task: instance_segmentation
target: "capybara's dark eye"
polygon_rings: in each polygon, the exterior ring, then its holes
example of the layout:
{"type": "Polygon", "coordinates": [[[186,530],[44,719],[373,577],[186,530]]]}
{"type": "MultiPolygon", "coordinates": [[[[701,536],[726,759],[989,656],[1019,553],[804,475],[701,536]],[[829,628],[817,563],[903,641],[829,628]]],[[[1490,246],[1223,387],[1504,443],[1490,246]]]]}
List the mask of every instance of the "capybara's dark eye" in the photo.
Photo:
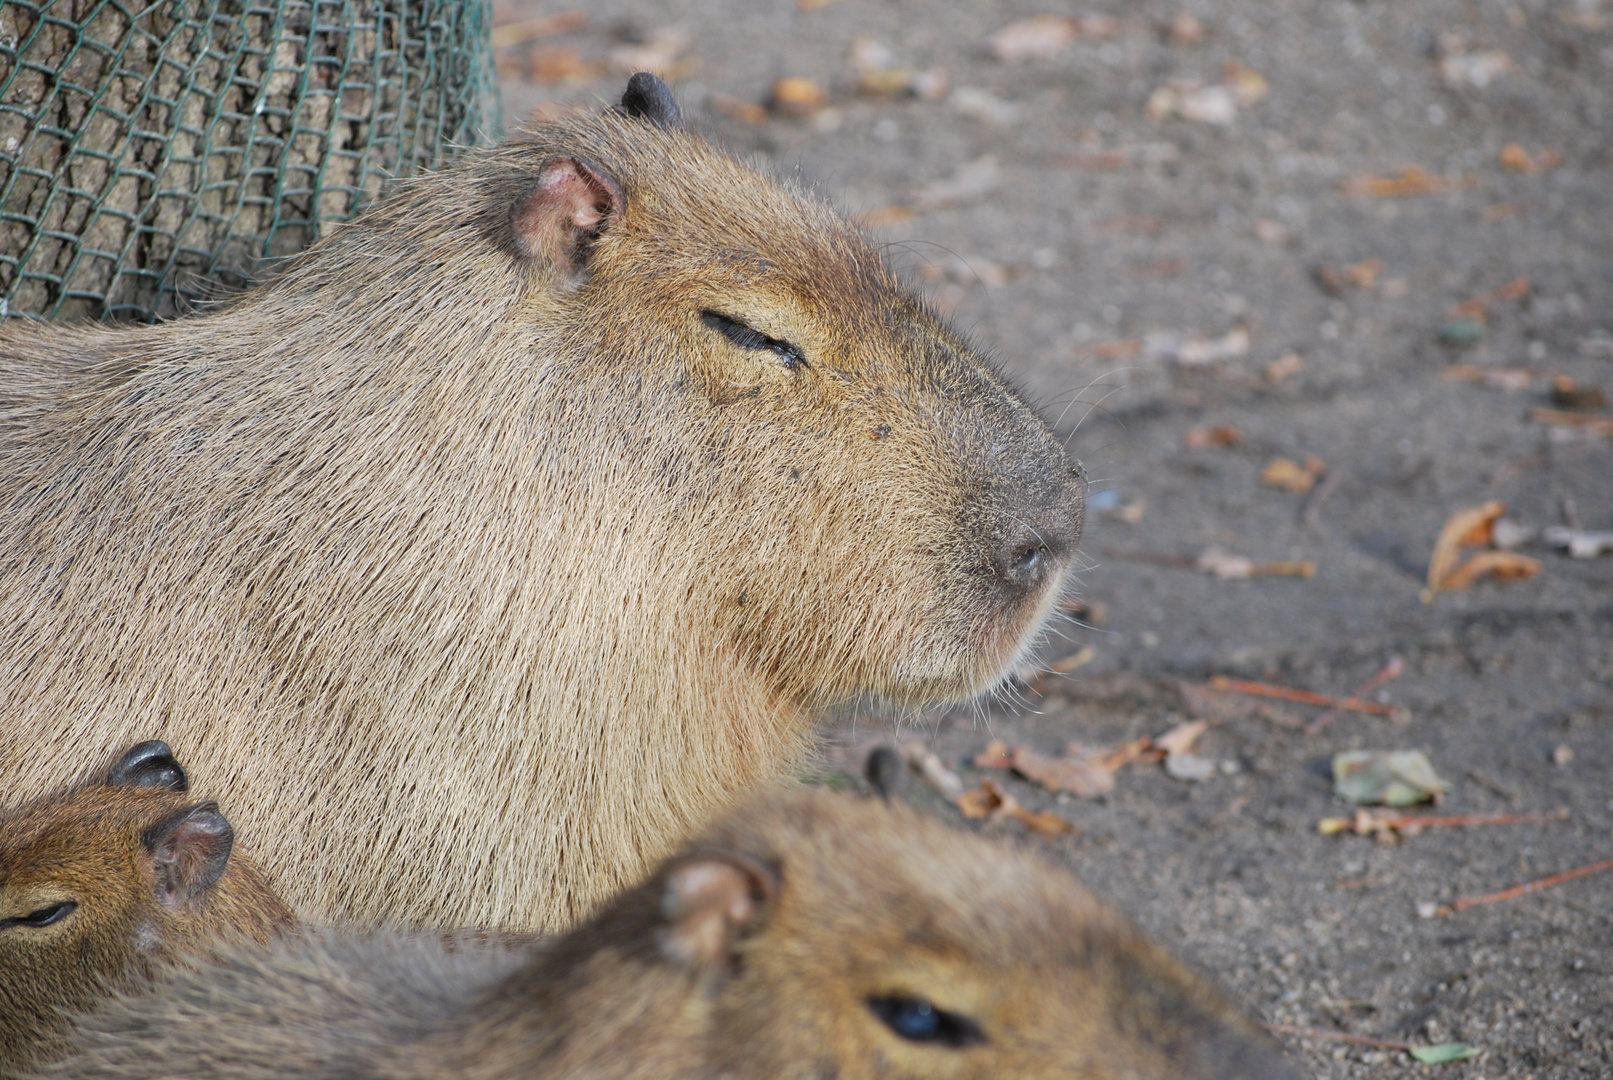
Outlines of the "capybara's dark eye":
{"type": "Polygon", "coordinates": [[[24,926],[32,928],[43,928],[58,922],[74,912],[78,905],[76,901],[64,901],[37,910],[25,916],[0,919],[0,930],[15,926],[24,926]]]}
{"type": "Polygon", "coordinates": [[[733,318],[711,310],[702,310],[700,319],[708,327],[718,332],[739,347],[752,350],[766,349],[774,352],[780,356],[786,368],[809,367],[803,352],[796,346],[784,340],[770,337],[751,327],[733,318]]]}
{"type": "Polygon", "coordinates": [[[868,998],[868,1007],[899,1036],[909,1041],[958,1048],[985,1042],[985,1037],[978,1024],[968,1017],[938,1009],[922,998],[891,996],[868,998]]]}

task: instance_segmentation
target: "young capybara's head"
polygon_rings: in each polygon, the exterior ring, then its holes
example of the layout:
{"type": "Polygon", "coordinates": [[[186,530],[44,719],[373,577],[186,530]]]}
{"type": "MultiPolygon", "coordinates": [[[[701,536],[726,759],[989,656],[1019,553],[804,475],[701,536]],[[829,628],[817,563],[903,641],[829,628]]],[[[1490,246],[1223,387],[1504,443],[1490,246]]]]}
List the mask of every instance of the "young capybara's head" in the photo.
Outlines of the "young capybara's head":
{"type": "Polygon", "coordinates": [[[292,923],[292,915],[253,867],[230,861],[233,831],[214,802],[195,802],[189,797],[187,776],[164,743],[146,742],[129,749],[99,781],[0,814],[0,1066],[19,1069],[44,1060],[57,1049],[67,1013],[89,1007],[109,990],[139,985],[167,963],[218,940],[237,934],[261,941],[292,923]]]}
{"type": "MultiPolygon", "coordinates": [[[[903,806],[808,791],[754,797],[585,927],[559,942],[536,983],[555,1009],[594,1021],[555,1025],[563,1060],[599,1075],[658,1075],[617,1066],[624,1061],[664,1061],[665,1075],[795,1078],[1057,1078],[1061,1080],[1299,1080],[1267,1035],[1219,993],[1085,891],[1070,875],[1018,850],[946,827],[903,806]],[[605,1019],[662,1033],[666,1048],[640,1046],[605,1019]]],[[[505,996],[492,1010],[520,1002],[505,996]]]]}
{"type": "MultiPolygon", "coordinates": [[[[534,484],[563,491],[564,519],[533,537],[592,603],[634,612],[683,611],[677,641],[718,633],[721,648],[784,697],[818,705],[870,692],[902,703],[966,698],[998,682],[1027,647],[1068,583],[1083,520],[1084,476],[1045,423],[983,358],[901,285],[863,234],[817,198],[751,170],[682,128],[669,92],[654,76],[637,75],[618,109],[540,125],[455,174],[419,181],[350,236],[356,250],[383,235],[442,245],[442,253],[411,251],[410,262],[432,269],[444,295],[498,292],[504,326],[522,342],[519,371],[497,373],[545,446],[533,458],[534,484]],[[496,289],[487,276],[446,281],[441,267],[492,246],[478,266],[512,276],[496,289]],[[563,547],[567,537],[587,536],[586,555],[563,547]]],[[[322,253],[334,274],[343,233],[322,253]]],[[[386,281],[395,294],[414,296],[412,285],[386,281]]]]}

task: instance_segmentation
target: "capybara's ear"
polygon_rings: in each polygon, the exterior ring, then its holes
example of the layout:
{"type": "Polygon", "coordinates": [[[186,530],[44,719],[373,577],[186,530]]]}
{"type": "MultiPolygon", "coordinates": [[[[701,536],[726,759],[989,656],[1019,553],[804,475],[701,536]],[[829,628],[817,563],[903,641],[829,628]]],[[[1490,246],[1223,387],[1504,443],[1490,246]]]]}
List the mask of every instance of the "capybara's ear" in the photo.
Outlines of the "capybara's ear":
{"type": "Polygon", "coordinates": [[[107,782],[112,786],[156,787],[184,793],[189,787],[187,774],[175,758],[169,745],[159,740],[150,740],[134,745],[112,765],[107,782]]]}
{"type": "Polygon", "coordinates": [[[151,859],[159,901],[170,910],[183,911],[191,908],[220,877],[226,868],[233,843],[233,829],[214,802],[209,801],[178,811],[147,831],[142,840],[151,859]]]}
{"type": "Polygon", "coordinates": [[[895,748],[881,744],[870,750],[864,761],[863,770],[864,776],[872,791],[886,802],[901,800],[906,787],[906,764],[901,755],[895,748]]]}
{"type": "Polygon", "coordinates": [[[621,101],[621,111],[629,116],[644,119],[665,128],[676,128],[682,126],[681,110],[666,83],[658,76],[649,72],[638,72],[631,76],[621,101]]]}
{"type": "Polygon", "coordinates": [[[667,875],[661,910],[660,949],[669,960],[696,968],[717,969],[727,965],[739,940],[762,922],[781,885],[777,870],[752,856],[724,849],[698,849],[677,861],[667,875]]]}
{"type": "Polygon", "coordinates": [[[548,159],[541,167],[535,188],[516,202],[510,215],[516,251],[524,258],[540,260],[552,266],[567,285],[579,284],[583,277],[586,248],[622,211],[626,201],[618,182],[603,171],[574,157],[548,159]]]}

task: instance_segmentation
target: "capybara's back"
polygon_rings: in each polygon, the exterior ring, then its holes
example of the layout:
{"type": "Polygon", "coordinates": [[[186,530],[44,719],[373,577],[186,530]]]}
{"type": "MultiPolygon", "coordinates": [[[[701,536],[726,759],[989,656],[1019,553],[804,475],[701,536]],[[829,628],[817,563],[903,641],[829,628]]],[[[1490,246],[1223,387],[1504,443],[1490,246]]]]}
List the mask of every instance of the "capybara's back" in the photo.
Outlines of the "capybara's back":
{"type": "Polygon", "coordinates": [[[57,771],[151,733],[192,749],[195,767],[232,792],[232,809],[294,904],[313,917],[513,928],[561,927],[646,871],[680,837],[751,784],[789,769],[823,708],[869,693],[909,705],[968,697],[1001,679],[1049,616],[1067,579],[1081,524],[1081,477],[1047,427],[971,350],[898,285],[867,240],[821,203],[753,172],[679,127],[664,85],[636,76],[622,109],[545,125],[452,171],[413,181],[230,306],[199,317],[138,329],[7,327],[0,337],[0,698],[11,710],[0,736],[0,780],[26,793],[41,753],[57,771]]]}
{"type": "Polygon", "coordinates": [[[117,1003],[81,1026],[78,1052],[53,1077],[143,1079],[179,1074],[198,1080],[265,1080],[273,1076],[505,1080],[699,1080],[805,1080],[910,1077],[1099,1080],[1297,1080],[1267,1036],[1211,987],[1093,898],[1066,873],[1021,852],[952,830],[908,810],[825,793],[792,792],[753,798],[581,927],[514,966],[507,952],[453,954],[425,936],[315,936],[180,976],[153,996],[117,1003]]]}
{"type": "Polygon", "coordinates": [[[187,776],[164,744],[148,741],[127,751],[103,778],[21,806],[0,810],[0,1076],[13,1076],[60,1053],[71,1013],[88,1008],[108,992],[143,988],[162,970],[232,939],[262,942],[293,924],[291,913],[255,867],[239,856],[232,858],[233,830],[215,803],[189,797],[187,776]]]}

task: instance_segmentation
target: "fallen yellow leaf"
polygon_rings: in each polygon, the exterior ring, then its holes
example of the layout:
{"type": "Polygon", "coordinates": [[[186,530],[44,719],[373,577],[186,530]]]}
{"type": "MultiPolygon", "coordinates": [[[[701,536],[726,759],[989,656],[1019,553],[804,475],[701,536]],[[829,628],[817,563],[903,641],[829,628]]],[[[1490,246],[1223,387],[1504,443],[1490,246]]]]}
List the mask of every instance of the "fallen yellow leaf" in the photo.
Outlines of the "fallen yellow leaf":
{"type": "Polygon", "coordinates": [[[1458,511],[1448,519],[1437,538],[1430,560],[1423,598],[1428,603],[1437,592],[1446,587],[1445,582],[1455,568],[1461,551],[1465,547],[1488,544],[1491,539],[1493,523],[1504,513],[1504,504],[1498,500],[1490,500],[1479,506],[1458,511]]]}

